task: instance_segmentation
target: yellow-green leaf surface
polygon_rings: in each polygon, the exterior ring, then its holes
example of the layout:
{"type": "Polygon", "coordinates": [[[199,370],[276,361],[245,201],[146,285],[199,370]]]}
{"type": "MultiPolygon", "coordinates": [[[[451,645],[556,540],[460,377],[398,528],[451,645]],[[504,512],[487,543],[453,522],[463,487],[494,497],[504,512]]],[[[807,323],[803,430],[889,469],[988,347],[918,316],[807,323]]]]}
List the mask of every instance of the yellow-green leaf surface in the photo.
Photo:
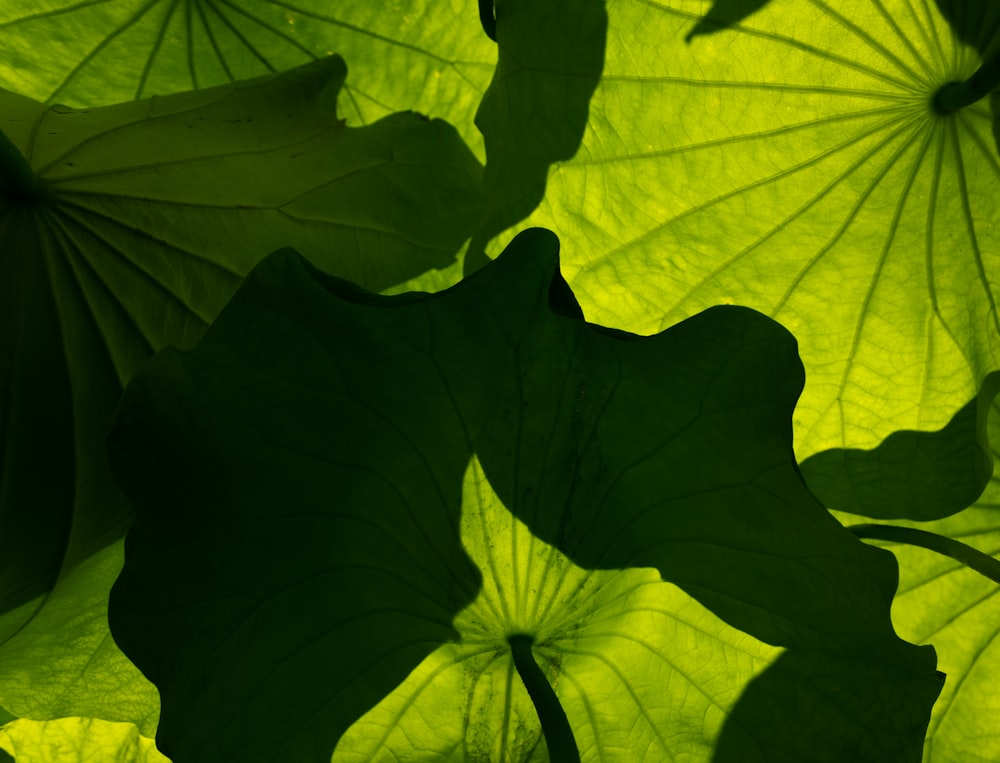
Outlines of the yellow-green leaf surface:
{"type": "MultiPolygon", "coordinates": [[[[997,690],[997,677],[1000,673],[1000,590],[995,582],[951,559],[924,549],[902,544],[884,544],[895,553],[900,563],[900,590],[893,604],[893,619],[902,636],[917,643],[933,643],[939,655],[939,669],[948,674],[944,689],[933,711],[924,752],[924,763],[992,763],[1000,759],[1000,694],[997,690]]],[[[974,506],[954,516],[931,523],[899,523],[952,537],[1000,560],[1000,474],[995,474],[982,497],[974,506]]],[[[995,462],[1000,462],[1000,410],[994,405],[989,422],[995,462]]]]}
{"type": "MultiPolygon", "coordinates": [[[[347,72],[342,58],[328,57],[281,75],[215,88],[88,110],[44,105],[22,96],[0,92],[0,364],[0,663],[7,670],[42,671],[44,661],[8,661],[8,640],[51,603],[47,593],[79,564],[124,534],[131,513],[108,476],[103,444],[110,418],[124,383],[147,357],[164,345],[189,346],[199,337],[255,262],[277,248],[293,242],[325,271],[349,275],[378,289],[452,261],[471,229],[479,207],[481,167],[451,126],[413,113],[400,113],[355,129],[336,116],[337,97],[347,72]]],[[[8,696],[0,685],[0,703],[20,715],[25,695],[8,696]]],[[[38,707],[42,694],[34,695],[34,719],[52,717],[38,707]]],[[[114,575],[102,582],[105,597],[114,575]]]]}
{"type": "Polygon", "coordinates": [[[465,548],[482,573],[483,587],[475,601],[454,618],[460,641],[442,646],[423,661],[397,690],[353,725],[342,738],[333,757],[333,763],[418,763],[431,760],[548,762],[549,758],[535,710],[515,669],[505,637],[517,633],[534,633],[534,652],[568,715],[583,761],[625,761],[708,760],[722,725],[744,687],[781,651],[728,626],[677,587],[663,582],[655,569],[592,571],[577,567],[562,553],[537,539],[498,499],[475,459],[464,479],[461,530],[465,548]]]}
{"type": "Polygon", "coordinates": [[[72,717],[46,722],[17,720],[0,728],[0,752],[5,751],[15,756],[16,763],[169,763],[168,759],[158,752],[153,739],[140,735],[134,724],[114,723],[88,718],[72,717]]]}
{"type": "MultiPolygon", "coordinates": [[[[123,565],[123,542],[118,541],[95,554],[64,575],[47,596],[42,607],[34,600],[23,607],[30,612],[37,609],[33,617],[14,633],[5,633],[0,648],[0,692],[5,708],[21,718],[43,720],[82,715],[112,721],[128,722],[149,738],[155,734],[159,712],[158,691],[120,651],[111,636],[107,622],[108,593],[123,565]]],[[[6,624],[22,613],[16,610],[0,621],[6,624]]]]}
{"type": "Polygon", "coordinates": [[[414,109],[456,123],[465,140],[476,147],[482,142],[471,121],[496,59],[495,45],[479,29],[476,0],[392,0],[388,2],[309,0],[192,0],[184,3],[173,0],[7,0],[0,5],[0,35],[4,42],[0,60],[0,86],[40,100],[86,107],[211,86],[286,70],[336,52],[352,63],[353,74],[341,112],[353,123],[368,123],[396,111],[414,109]]]}
{"type": "MultiPolygon", "coordinates": [[[[988,99],[946,116],[934,112],[931,99],[941,85],[968,78],[997,44],[1000,8],[996,3],[917,0],[774,0],[730,27],[686,39],[710,8],[699,0],[610,0],[605,69],[591,103],[588,127],[575,157],[551,170],[545,201],[524,225],[550,226],[566,241],[566,275],[590,320],[652,334],[713,304],[733,303],[751,306],[777,319],[797,337],[809,379],[795,416],[797,452],[802,458],[833,447],[873,448],[893,431],[939,429],[978,394],[981,380],[1000,365],[1000,324],[995,307],[1000,249],[1000,160],[993,134],[995,119],[988,99]],[[953,27],[957,23],[976,37],[965,42],[953,27]]],[[[497,37],[531,34],[530,29],[505,29],[500,16],[497,37]]]]}
{"type": "MultiPolygon", "coordinates": [[[[108,610],[113,634],[125,652],[161,691],[160,748],[179,761],[328,761],[342,736],[440,648],[481,678],[451,670],[418,713],[409,760],[482,754],[503,722],[512,630],[524,628],[563,703],[570,733],[545,735],[551,752],[574,733],[587,760],[714,760],[718,763],[904,763],[918,753],[940,684],[932,651],[899,641],[888,616],[898,574],[892,556],[851,536],[809,493],[791,457],[791,413],[803,380],[793,338],[772,320],[744,307],[716,307],[650,338],[587,324],[558,270],[558,241],[549,231],[525,231],[489,266],[442,293],[380,296],[319,273],[291,250],[275,252],[256,268],[194,349],[158,353],[127,388],[108,444],[115,476],[137,510],[108,610]],[[459,683],[450,703],[438,707],[437,698],[459,683]],[[474,455],[490,483],[468,469],[474,455]],[[429,723],[442,735],[428,751],[429,723]]],[[[512,688],[508,732],[498,744],[531,761],[538,734],[519,691],[512,688]]],[[[411,731],[405,726],[391,745],[406,745],[411,731]]],[[[528,644],[514,658],[533,665],[528,644]]]]}

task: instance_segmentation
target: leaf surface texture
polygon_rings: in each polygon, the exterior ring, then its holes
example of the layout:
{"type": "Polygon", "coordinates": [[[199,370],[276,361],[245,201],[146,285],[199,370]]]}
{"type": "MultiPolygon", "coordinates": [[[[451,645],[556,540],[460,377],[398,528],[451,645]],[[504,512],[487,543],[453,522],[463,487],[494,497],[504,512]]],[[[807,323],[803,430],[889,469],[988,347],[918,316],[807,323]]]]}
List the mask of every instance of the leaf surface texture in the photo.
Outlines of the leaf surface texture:
{"type": "MultiPolygon", "coordinates": [[[[704,2],[616,0],[608,3],[608,33],[603,72],[589,106],[589,119],[578,152],[550,169],[545,200],[521,226],[541,225],[556,230],[567,243],[566,276],[591,320],[640,333],[651,334],[715,304],[743,304],[761,311],[784,324],[798,339],[809,382],[795,414],[796,450],[801,459],[832,448],[873,449],[894,431],[937,431],[977,395],[986,376],[1000,367],[996,274],[1000,207],[994,202],[1000,173],[994,101],[986,99],[947,117],[934,112],[930,101],[942,84],[967,79],[996,47],[1000,15],[995,3],[889,0],[862,4],[821,0],[715,4],[707,16],[704,2]],[[685,39],[707,19],[729,19],[726,26],[685,39]]],[[[501,124],[480,120],[484,133],[507,153],[532,153],[534,141],[512,137],[501,124]]],[[[554,76],[543,70],[530,84],[509,83],[511,100],[528,99],[554,76]]],[[[836,507],[837,495],[819,480],[814,487],[836,507]]],[[[550,27],[546,37],[557,47],[560,36],[550,27]]],[[[510,37],[535,33],[522,27],[510,37]]],[[[903,500],[889,511],[905,512],[903,500]]],[[[498,252],[512,231],[494,245],[498,252]]]]}
{"type": "MultiPolygon", "coordinates": [[[[52,602],[47,596],[72,570],[123,536],[132,513],[110,479],[103,447],[112,412],[125,383],[146,358],[165,345],[191,346],[204,331],[254,263],[292,238],[320,266],[379,289],[453,260],[481,204],[480,166],[450,126],[405,112],[359,128],[349,127],[336,114],[337,97],[347,71],[341,58],[330,57],[284,74],[212,89],[93,109],[48,106],[8,92],[0,93],[0,127],[33,170],[39,189],[31,199],[6,191],[0,194],[0,519],[0,644],[21,631],[52,602]]],[[[19,683],[0,682],[2,704],[20,716],[30,707],[35,718],[49,717],[38,703],[48,692],[19,683]]],[[[15,671],[37,671],[42,663],[18,661],[0,645],[0,663],[15,671]]],[[[112,718],[142,723],[153,707],[138,717],[112,718]]],[[[79,681],[79,674],[68,674],[55,681],[79,681]]],[[[69,714],[90,717],[86,706],[69,714]]],[[[106,594],[113,576],[103,578],[106,594]]]]}
{"type": "MultiPolygon", "coordinates": [[[[550,232],[523,232],[500,258],[451,290],[383,298],[317,272],[291,251],[278,252],[259,265],[195,350],[160,353],[131,384],[112,437],[112,465],[138,513],[109,609],[113,633],[125,651],[159,688],[164,703],[159,740],[167,755],[197,762],[235,751],[245,760],[326,759],[349,728],[417,670],[434,672],[468,651],[501,653],[478,690],[502,689],[510,675],[502,647],[511,630],[532,629],[589,760],[634,759],[633,740],[654,760],[697,747],[696,760],[712,753],[699,739],[717,733],[723,761],[750,747],[760,760],[800,759],[814,748],[829,749],[829,760],[906,760],[921,746],[928,710],[940,687],[932,654],[898,640],[887,617],[897,573],[891,556],[858,542],[817,504],[800,479],[791,453],[791,413],[803,379],[792,338],[774,322],[744,307],[712,309],[652,338],[587,325],[557,268],[557,241],[550,232]],[[644,720],[625,735],[586,715],[609,693],[630,691],[644,720]],[[732,704],[737,679],[719,681],[720,659],[771,701],[732,704]],[[817,716],[803,731],[787,724],[787,712],[803,701],[817,716]],[[489,530],[469,528],[484,511],[517,517],[489,530]],[[654,606],[635,591],[638,581],[664,587],[654,606]],[[203,725],[189,721],[216,706],[230,714],[203,725]],[[753,680],[770,651],[756,641],[787,649],[753,680]],[[240,735],[247,723],[264,730],[249,748],[240,735]],[[645,681],[645,669],[671,675],[667,687],[645,681]],[[634,621],[640,642],[614,635],[634,621]],[[665,665],[692,670],[684,681],[665,665]]],[[[496,708],[471,693],[453,695],[442,754],[475,757],[484,750],[454,730],[480,727],[463,713],[478,706],[496,719],[496,708]]],[[[507,746],[528,761],[538,746],[523,699],[511,693],[507,746]]],[[[408,760],[425,754],[416,742],[408,760]]]]}

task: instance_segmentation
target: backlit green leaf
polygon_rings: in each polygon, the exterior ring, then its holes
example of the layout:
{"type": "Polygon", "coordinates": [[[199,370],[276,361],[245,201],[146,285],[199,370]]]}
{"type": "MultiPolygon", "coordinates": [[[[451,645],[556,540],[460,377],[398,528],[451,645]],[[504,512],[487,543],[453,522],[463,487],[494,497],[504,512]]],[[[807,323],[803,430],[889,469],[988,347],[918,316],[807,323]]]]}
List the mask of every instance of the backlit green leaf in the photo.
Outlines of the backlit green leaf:
{"type": "Polygon", "coordinates": [[[0,728],[0,759],[4,750],[15,756],[16,763],[125,763],[170,763],[167,759],[157,751],[153,740],[140,735],[132,724],[114,723],[88,718],[65,718],[46,722],[19,720],[0,728]]]}
{"type": "Polygon", "coordinates": [[[475,458],[465,476],[461,528],[463,544],[483,575],[483,587],[475,601],[454,619],[461,640],[440,647],[406,678],[406,682],[346,732],[333,758],[334,763],[363,763],[438,760],[549,760],[535,711],[512,664],[505,634],[535,633],[535,650],[570,717],[583,760],[664,761],[684,757],[709,760],[714,741],[745,684],[776,658],[779,651],[727,626],[676,587],[662,582],[656,570],[588,571],[577,567],[559,551],[537,540],[498,500],[475,458]]]}
{"type": "Polygon", "coordinates": [[[0,693],[8,710],[21,717],[38,721],[79,715],[109,721],[127,722],[149,738],[155,734],[159,710],[159,699],[155,688],[118,649],[109,632],[107,617],[109,591],[121,568],[123,560],[123,543],[119,541],[103,549],[64,574],[44,599],[30,601],[21,608],[32,614],[30,619],[22,618],[23,610],[15,610],[0,619],[1,624],[24,623],[14,632],[5,632],[0,653],[0,693]]]}
{"type": "MultiPolygon", "coordinates": [[[[904,544],[881,544],[893,550],[901,565],[900,591],[893,603],[893,619],[903,636],[917,643],[933,643],[938,651],[940,669],[949,675],[941,696],[934,707],[924,752],[924,763],[992,763],[1000,758],[1000,694],[995,690],[1000,669],[1000,590],[995,582],[945,556],[904,544]]],[[[982,497],[973,507],[947,519],[926,523],[895,523],[938,533],[975,547],[1000,561],[1000,475],[994,475],[982,497]]],[[[1000,410],[994,404],[989,422],[994,460],[1000,460],[1000,410]]]]}
{"type": "Polygon", "coordinates": [[[712,0],[712,7],[690,30],[685,38],[688,43],[696,36],[715,33],[737,24],[767,4],[771,0],[712,0]]]}
{"type": "MultiPolygon", "coordinates": [[[[412,113],[397,114],[362,128],[349,127],[336,115],[336,100],[346,72],[343,61],[333,56],[285,74],[230,86],[87,110],[48,107],[21,96],[0,92],[0,128],[9,139],[0,149],[0,353],[0,666],[11,671],[37,671],[44,663],[8,656],[6,640],[43,614],[49,591],[79,564],[124,535],[131,512],[109,478],[103,445],[113,410],[124,384],[147,357],[164,345],[187,346],[195,342],[255,262],[292,239],[317,265],[378,289],[451,261],[473,227],[481,204],[481,168],[450,126],[412,113]],[[31,172],[7,173],[8,167],[29,167],[31,172]]],[[[33,699],[33,719],[47,719],[40,692],[33,699]]],[[[0,688],[0,703],[20,706],[24,696],[9,697],[0,688]]],[[[114,575],[102,581],[106,594],[114,575]]],[[[93,715],[81,707],[71,715],[93,715]]],[[[59,680],[79,680],[75,672],[59,680]]]]}
{"type": "MultiPolygon", "coordinates": [[[[257,268],[195,349],[163,352],[142,369],[127,391],[110,445],[116,477],[138,509],[110,610],[113,633],[127,654],[159,688],[164,706],[158,740],[165,753],[183,761],[325,760],[350,726],[417,670],[434,673],[474,650],[467,664],[483,681],[453,694],[435,751],[467,760],[490,747],[498,707],[474,693],[502,691],[511,675],[505,644],[512,632],[527,631],[558,690],[586,760],[660,760],[690,750],[694,760],[738,760],[800,760],[824,749],[822,760],[907,761],[920,748],[931,703],[940,688],[932,654],[899,641],[887,615],[897,576],[891,557],[856,540],[810,496],[791,457],[791,413],[803,379],[793,340],[778,324],[746,308],[717,308],[648,339],[587,324],[557,270],[557,243],[550,232],[523,233],[500,259],[452,289],[433,295],[376,296],[344,281],[322,276],[291,251],[276,252],[257,268]],[[749,638],[788,648],[758,676],[762,661],[774,653],[749,638]],[[590,710],[633,689],[632,705],[590,710]],[[808,708],[809,723],[787,722],[801,708],[808,708]],[[638,712],[641,718],[624,731],[616,724],[638,712]],[[735,700],[748,681],[752,700],[735,700]],[[472,724],[470,708],[487,714],[472,724]]],[[[530,761],[539,736],[521,694],[512,689],[506,746],[530,761]]],[[[465,675],[451,671],[434,697],[452,686],[465,675]]],[[[409,759],[424,754],[416,739],[409,759]]]]}
{"type": "MultiPolygon", "coordinates": [[[[576,157],[551,169],[545,201],[524,224],[551,227],[567,242],[566,275],[591,320],[649,334],[716,304],[748,304],[780,321],[798,338],[809,381],[795,415],[796,449],[802,458],[833,447],[873,449],[895,430],[937,430],[979,394],[984,377],[1000,367],[1000,322],[996,310],[1000,207],[996,202],[1000,168],[991,103],[986,99],[947,117],[934,112],[931,101],[940,86],[972,76],[984,57],[997,52],[1000,15],[994,2],[939,2],[892,0],[869,2],[774,0],[746,16],[758,3],[718,3],[740,11],[738,24],[686,41],[709,9],[702,0],[610,1],[604,72],[590,104],[589,123],[576,157]]],[[[504,131],[482,122],[488,140],[504,141],[504,131]]],[[[532,151],[531,143],[504,146],[511,153],[532,151]]],[[[512,100],[531,97],[526,85],[509,95],[512,100]]]]}
{"type": "Polygon", "coordinates": [[[244,0],[176,2],[172,0],[6,0],[0,7],[0,34],[5,42],[0,62],[0,86],[42,101],[89,107],[206,87],[281,72],[336,53],[351,61],[353,72],[340,113],[353,124],[368,124],[394,112],[414,109],[452,122],[470,145],[481,146],[481,139],[472,124],[472,116],[491,75],[496,57],[495,45],[478,30],[475,0],[369,2],[365,0],[244,0]]]}
{"type": "Polygon", "coordinates": [[[979,394],[960,409],[942,429],[932,432],[907,430],[894,432],[873,449],[837,448],[824,450],[804,460],[801,465],[802,473],[810,487],[829,505],[844,511],[875,518],[895,519],[899,518],[926,521],[948,516],[966,508],[977,500],[993,473],[994,463],[987,436],[987,420],[1000,376],[995,372],[984,379],[979,394]]]}

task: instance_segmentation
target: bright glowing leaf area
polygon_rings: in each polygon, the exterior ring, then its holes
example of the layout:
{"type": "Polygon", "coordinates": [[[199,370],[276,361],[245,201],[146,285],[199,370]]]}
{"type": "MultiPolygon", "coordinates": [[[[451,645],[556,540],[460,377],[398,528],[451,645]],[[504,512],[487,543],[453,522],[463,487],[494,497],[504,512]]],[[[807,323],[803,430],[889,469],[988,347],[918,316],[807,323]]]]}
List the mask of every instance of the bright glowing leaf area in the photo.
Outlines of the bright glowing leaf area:
{"type": "Polygon", "coordinates": [[[1000,348],[1000,7],[994,0],[281,0],[4,0],[0,15],[0,763],[996,763],[1000,756],[1000,348]]]}

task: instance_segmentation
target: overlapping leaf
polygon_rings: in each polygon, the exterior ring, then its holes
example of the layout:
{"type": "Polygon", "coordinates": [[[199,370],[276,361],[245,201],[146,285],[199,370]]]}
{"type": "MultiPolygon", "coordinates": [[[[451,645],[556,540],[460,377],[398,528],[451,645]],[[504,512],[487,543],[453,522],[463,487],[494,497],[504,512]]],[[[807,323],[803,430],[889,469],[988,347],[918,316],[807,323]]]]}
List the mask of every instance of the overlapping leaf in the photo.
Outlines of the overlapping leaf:
{"type": "MultiPolygon", "coordinates": [[[[351,128],[336,116],[336,98],[346,72],[342,59],[331,57],[283,75],[219,88],[90,110],[49,107],[11,93],[0,94],[0,128],[8,137],[5,172],[23,152],[36,176],[15,183],[5,174],[0,201],[0,517],[0,643],[28,624],[60,577],[124,534],[130,511],[110,481],[103,448],[110,417],[124,383],[143,360],[165,344],[190,345],[199,337],[253,264],[269,252],[292,241],[322,267],[379,289],[450,261],[470,232],[480,206],[481,168],[450,126],[411,113],[395,115],[363,128],[351,128]]],[[[39,718],[38,698],[47,692],[3,681],[0,700],[13,713],[39,718]]],[[[6,665],[30,672],[40,663],[6,665]]]]}
{"type": "Polygon", "coordinates": [[[730,27],[745,19],[771,1],[769,0],[712,0],[712,6],[708,11],[689,31],[684,40],[689,42],[694,38],[700,35],[708,35],[730,27]]]}
{"type": "MultiPolygon", "coordinates": [[[[935,113],[931,99],[941,85],[970,77],[987,53],[996,54],[1000,18],[995,3],[905,0],[860,3],[827,0],[719,3],[742,20],[712,34],[685,39],[705,19],[706,4],[698,0],[609,2],[609,31],[603,76],[591,102],[588,127],[576,157],[552,169],[543,206],[524,224],[552,227],[569,243],[566,276],[595,320],[642,333],[652,333],[716,303],[751,305],[783,322],[799,340],[809,380],[796,416],[796,449],[802,458],[830,448],[872,449],[897,430],[931,431],[943,427],[962,407],[977,399],[984,376],[1000,367],[1000,322],[996,311],[1000,208],[995,202],[1000,165],[989,100],[950,115],[935,113]]],[[[539,44],[559,45],[554,29],[510,29],[511,38],[533,37],[539,44]]],[[[480,121],[488,139],[505,140],[502,128],[480,121]]],[[[530,96],[515,82],[510,99],[530,96]]],[[[507,152],[529,152],[530,145],[509,145],[507,152]]],[[[962,436],[976,438],[975,417],[962,436]]]]}
{"type": "MultiPolygon", "coordinates": [[[[612,571],[646,566],[684,591],[669,606],[695,599],[728,624],[789,651],[753,683],[770,702],[738,703],[720,737],[720,760],[734,760],[752,747],[760,760],[801,759],[820,748],[833,760],[909,760],[921,744],[931,703],[940,689],[931,654],[898,640],[887,617],[897,574],[891,557],[851,536],[810,497],[792,460],[790,416],[803,379],[792,338],[771,320],[744,308],[712,309],[651,339],[586,325],[557,268],[557,244],[550,233],[536,230],[521,235],[501,258],[452,289],[435,295],[375,296],[343,281],[322,277],[292,252],[277,252],[256,269],[195,350],[160,353],[127,389],[111,448],[116,476],[138,509],[126,546],[126,566],[112,594],[110,615],[115,638],[162,692],[161,749],[179,760],[326,760],[346,730],[438,649],[460,650],[469,645],[458,612],[490,591],[505,590],[525,615],[481,622],[501,661],[512,628],[531,630],[551,667],[573,653],[573,640],[545,642],[546,619],[600,610],[594,591],[562,596],[576,576],[541,544],[554,546],[579,567],[612,571]],[[460,512],[476,508],[462,484],[474,454],[500,501],[531,531],[490,538],[498,563],[478,572],[462,545],[460,512]],[[800,707],[809,707],[813,719],[800,727],[787,720],[800,707]]],[[[590,760],[635,760],[631,732],[604,747],[597,737],[609,728],[580,716],[612,692],[636,685],[651,758],[692,743],[704,760],[725,710],[689,698],[694,686],[714,683],[722,667],[717,623],[688,631],[692,676],[638,688],[636,676],[608,688],[639,644],[612,636],[633,621],[625,598],[608,614],[606,643],[592,644],[593,667],[561,679],[590,760]],[[675,749],[666,737],[682,725],[686,740],[675,749]]],[[[530,728],[518,748],[531,759],[530,728]]],[[[734,689],[716,687],[730,704],[734,689]]]]}
{"type": "Polygon", "coordinates": [[[542,201],[551,164],[572,158],[579,147],[587,121],[589,101],[602,73],[608,19],[603,0],[562,0],[544,3],[496,2],[499,57],[494,75],[475,116],[485,138],[488,160],[484,177],[487,194],[486,214],[471,247],[464,267],[468,273],[486,262],[485,247],[491,238],[528,215],[542,201]]]}
{"type": "Polygon", "coordinates": [[[0,60],[0,86],[40,100],[86,107],[185,91],[284,71],[337,52],[351,62],[354,73],[340,112],[353,123],[367,124],[394,112],[414,109],[452,122],[471,146],[482,145],[471,119],[490,77],[496,57],[495,45],[478,30],[476,0],[415,1],[372,4],[364,0],[225,0],[196,0],[180,3],[169,0],[106,0],[80,3],[75,0],[9,0],[0,6],[0,34],[5,42],[0,60]]]}
{"type": "Polygon", "coordinates": [[[465,476],[461,524],[463,544],[483,575],[483,587],[475,601],[455,618],[461,641],[441,646],[407,677],[404,683],[346,733],[333,756],[334,763],[365,763],[431,760],[549,761],[535,709],[513,667],[504,634],[534,633],[537,654],[573,724],[582,760],[653,762],[679,759],[708,760],[724,719],[730,714],[745,684],[777,656],[779,651],[729,627],[651,569],[588,571],[575,566],[559,551],[540,541],[500,503],[475,458],[465,476]],[[601,686],[599,702],[595,696],[595,686],[601,686]]]}
{"type": "MultiPolygon", "coordinates": [[[[918,643],[933,643],[937,648],[941,668],[949,677],[932,714],[924,754],[924,763],[951,763],[955,761],[986,763],[1000,759],[1000,698],[996,691],[996,678],[1000,671],[1000,591],[997,584],[950,558],[916,547],[896,543],[886,545],[897,555],[901,569],[900,591],[893,604],[893,619],[904,636],[918,643]]],[[[1000,474],[995,474],[982,497],[973,507],[952,517],[929,523],[898,523],[952,537],[1000,560],[1000,474]]],[[[1000,461],[1000,410],[994,404],[989,422],[994,461],[1000,461]]]]}
{"type": "Polygon", "coordinates": [[[986,437],[986,425],[991,403],[997,391],[1000,374],[992,373],[984,378],[979,393],[959,410],[943,428],[932,432],[909,430],[894,432],[874,449],[835,448],[822,451],[802,461],[801,468],[807,483],[821,494],[827,505],[836,507],[841,511],[876,518],[927,521],[951,515],[963,510],[977,500],[993,474],[994,462],[986,437]]]}
{"type": "Polygon", "coordinates": [[[0,690],[5,702],[22,717],[37,722],[86,714],[90,718],[130,724],[146,737],[155,736],[159,711],[159,699],[155,688],[121,652],[112,639],[107,623],[108,593],[121,568],[123,560],[123,543],[119,540],[63,574],[42,605],[33,600],[4,618],[5,623],[22,622],[16,632],[6,633],[0,651],[0,690]]]}

